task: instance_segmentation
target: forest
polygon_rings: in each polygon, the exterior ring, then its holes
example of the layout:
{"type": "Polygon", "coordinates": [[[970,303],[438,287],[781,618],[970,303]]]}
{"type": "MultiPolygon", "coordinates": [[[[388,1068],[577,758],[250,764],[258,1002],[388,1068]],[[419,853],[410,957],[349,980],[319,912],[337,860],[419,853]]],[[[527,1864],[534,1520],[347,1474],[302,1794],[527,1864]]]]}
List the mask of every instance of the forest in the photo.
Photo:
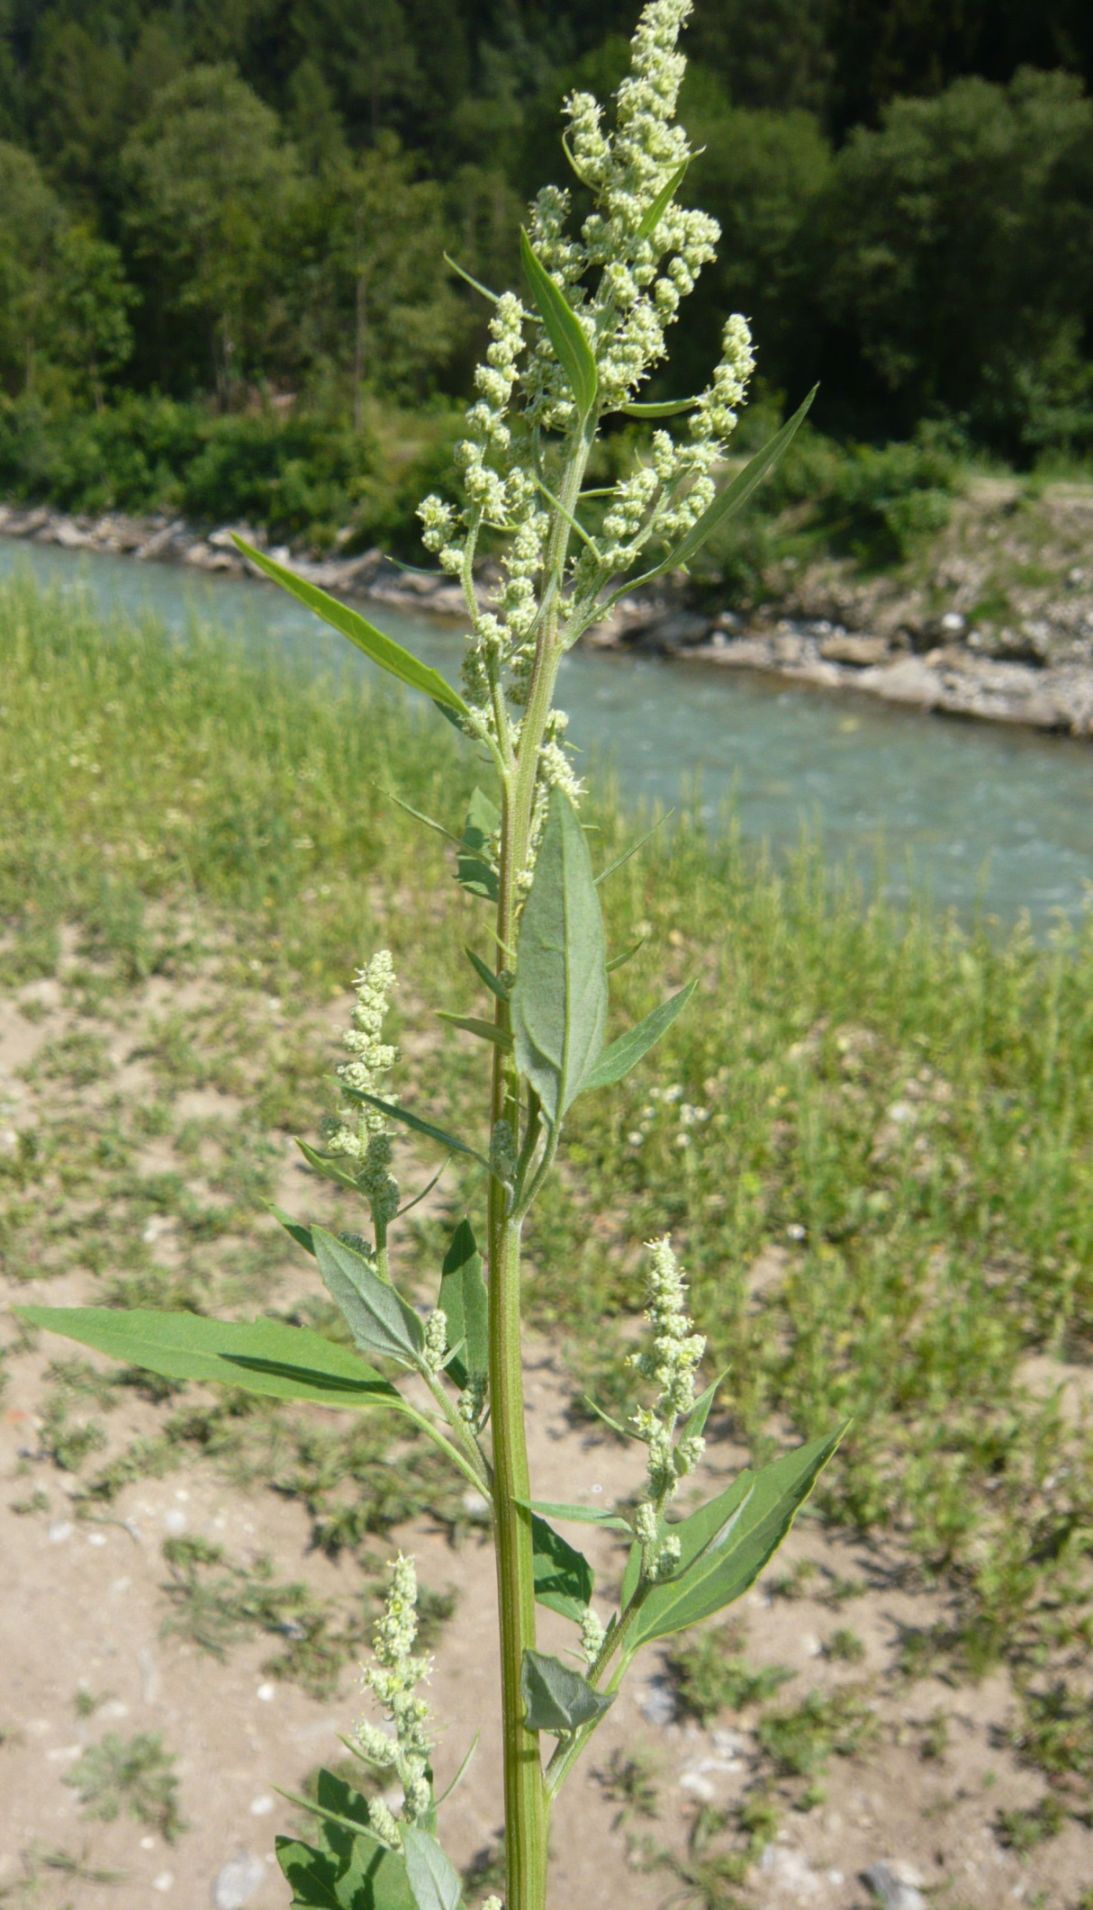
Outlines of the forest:
{"type": "MultiPolygon", "coordinates": [[[[173,508],[198,521],[242,516],[322,545],[349,527],[359,542],[406,543],[416,500],[444,469],[488,308],[443,256],[489,287],[514,283],[521,209],[539,182],[568,172],[556,135],[559,101],[574,87],[609,92],[623,67],[631,1],[250,0],[0,0],[0,495],[85,510],[173,508]]],[[[756,429],[819,379],[815,426],[839,445],[896,443],[1031,467],[1081,464],[1093,447],[1093,12],[1080,0],[895,0],[882,8],[863,0],[697,0],[682,116],[701,152],[687,190],[722,223],[725,239],[673,347],[674,377],[688,388],[706,374],[725,313],[742,309],[754,323],[761,375],[756,429]]]]}

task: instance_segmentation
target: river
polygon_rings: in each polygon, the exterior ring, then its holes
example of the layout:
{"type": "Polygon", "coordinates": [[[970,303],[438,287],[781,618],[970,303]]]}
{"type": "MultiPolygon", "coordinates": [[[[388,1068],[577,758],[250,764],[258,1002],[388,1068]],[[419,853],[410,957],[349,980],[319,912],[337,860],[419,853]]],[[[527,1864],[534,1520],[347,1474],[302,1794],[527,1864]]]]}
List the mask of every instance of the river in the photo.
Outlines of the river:
{"type": "MultiPolygon", "coordinates": [[[[558,701],[571,712],[570,736],[591,761],[613,767],[623,798],[671,805],[694,799],[713,828],[719,826],[729,802],[745,838],[768,840],[776,852],[815,832],[829,861],[857,868],[868,885],[898,902],[916,892],[969,920],[984,913],[1010,925],[1025,910],[1039,936],[1061,917],[1076,921],[1089,901],[1093,867],[1093,754],[1088,745],[993,725],[952,722],[708,665],[579,651],[563,664],[558,701]]],[[[30,574],[43,585],[83,591],[104,616],[154,616],[179,636],[197,619],[232,633],[250,647],[275,647],[322,670],[372,667],[341,639],[268,585],[103,555],[92,556],[0,538],[0,575],[30,574]]],[[[460,633],[382,604],[370,611],[375,622],[454,679],[459,672],[460,633]]]]}

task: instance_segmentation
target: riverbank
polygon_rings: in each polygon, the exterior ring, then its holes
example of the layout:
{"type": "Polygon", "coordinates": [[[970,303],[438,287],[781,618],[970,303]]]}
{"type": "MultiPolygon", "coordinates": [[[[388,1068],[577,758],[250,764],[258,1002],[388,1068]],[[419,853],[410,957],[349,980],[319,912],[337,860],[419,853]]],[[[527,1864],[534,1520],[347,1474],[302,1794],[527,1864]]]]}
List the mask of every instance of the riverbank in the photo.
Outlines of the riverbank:
{"type": "MultiPolygon", "coordinates": [[[[872,576],[828,556],[771,580],[771,595],[744,613],[682,588],[636,595],[588,639],[597,648],[650,653],[726,668],[761,672],[835,691],[848,690],[928,713],[1011,724],[1081,738],[1093,738],[1093,566],[1078,562],[1093,529],[1093,489],[1058,485],[1056,499],[1038,498],[1030,514],[1017,485],[983,481],[954,510],[953,524],[925,564],[872,576]]],[[[73,516],[47,508],[0,506],[0,535],[68,549],[180,564],[204,573],[245,574],[228,525],[204,532],[176,516],[73,516]]],[[[463,595],[450,580],[405,570],[376,549],[352,556],[317,555],[271,544],[260,531],[240,526],[247,538],[337,596],[366,597],[429,616],[460,619],[463,595]]]]}

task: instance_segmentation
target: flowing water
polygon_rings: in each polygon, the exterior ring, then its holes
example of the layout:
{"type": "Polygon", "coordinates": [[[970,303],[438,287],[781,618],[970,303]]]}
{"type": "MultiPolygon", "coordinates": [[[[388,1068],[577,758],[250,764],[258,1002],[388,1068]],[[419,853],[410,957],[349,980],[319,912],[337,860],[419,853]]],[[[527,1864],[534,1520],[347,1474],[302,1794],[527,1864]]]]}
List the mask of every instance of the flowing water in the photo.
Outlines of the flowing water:
{"type": "MultiPolygon", "coordinates": [[[[1093,871],[1093,751],[1085,744],[988,724],[955,723],[719,667],[579,651],[563,665],[558,701],[571,712],[570,738],[592,759],[613,767],[623,797],[672,805],[694,799],[714,829],[722,824],[728,801],[745,837],[767,839],[776,851],[818,832],[830,861],[853,866],[895,901],[920,892],[966,919],[984,913],[1010,924],[1025,910],[1039,934],[1061,916],[1076,920],[1087,906],[1093,871]]],[[[43,584],[83,590],[104,615],[154,616],[180,636],[199,619],[267,651],[272,645],[322,671],[372,667],[338,636],[268,585],[102,555],[86,556],[0,538],[0,575],[28,572],[43,584]]],[[[372,619],[436,667],[457,678],[462,640],[458,631],[379,604],[372,619]]]]}

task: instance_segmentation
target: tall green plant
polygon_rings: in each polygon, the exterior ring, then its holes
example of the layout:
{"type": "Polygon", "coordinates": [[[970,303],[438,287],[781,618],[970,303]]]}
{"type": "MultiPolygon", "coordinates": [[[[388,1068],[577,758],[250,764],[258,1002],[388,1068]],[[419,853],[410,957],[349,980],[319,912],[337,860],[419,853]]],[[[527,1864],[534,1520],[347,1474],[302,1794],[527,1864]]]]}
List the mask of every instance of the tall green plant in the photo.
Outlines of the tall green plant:
{"type": "MultiPolygon", "coordinates": [[[[737,315],[725,325],[723,357],[702,392],[674,403],[644,403],[637,394],[665,355],[665,332],[717,243],[715,222],[678,202],[692,154],[673,114],[684,63],[676,45],[690,0],[650,0],[640,19],[611,131],[590,94],[568,99],[566,151],[588,212],[574,232],[569,192],[544,188],[522,236],[524,293],[491,294],[490,343],[459,452],[460,498],[428,497],[421,507],[425,544],[463,585],[470,636],[459,690],[364,619],[252,549],[253,562],[454,723],[481,756],[486,773],[454,842],[457,878],[493,917],[487,952],[466,951],[486,1011],[449,1017],[483,1047],[483,1108],[479,1128],[456,1135],[402,1104],[389,1084],[398,1060],[383,1031],[394,975],[385,951],[360,970],[340,1081],[344,1106],[321,1151],[301,1143],[308,1164],[366,1207],[371,1237],[284,1221],[346,1319],[354,1349],[270,1320],[249,1325],[149,1312],[24,1308],[27,1319],[170,1377],[215,1380],[267,1394],[405,1415],[491,1503],[497,1564],[508,1910],[545,1910],[550,1809],[640,1648],[723,1609],[745,1593],[780,1543],[840,1435],[815,1441],[751,1473],[680,1519],[670,1515],[680,1484],[698,1468],[717,1384],[696,1388],[705,1343],[688,1318],[685,1281],[667,1237],[648,1244],[646,1335],[632,1361],[636,1403],[626,1429],[645,1450],[645,1483],[630,1514],[537,1502],[527,1454],[521,1339],[521,1241],[525,1220],[556,1160],[568,1112],[580,1096],[611,1089],[667,1033],[694,993],[693,982],[626,1031],[610,1031],[609,970],[597,875],[579,813],[580,794],[553,694],[562,656],[631,584],[686,566],[712,532],[738,512],[790,443],[808,404],[720,491],[715,480],[753,365],[748,325],[737,315]],[[485,1221],[460,1220],[443,1263],[435,1308],[423,1322],[392,1279],[401,1195],[391,1168],[400,1129],[478,1163],[485,1221]],[[585,487],[585,471],[602,419],[615,412],[652,421],[648,454],[610,492],[585,487]],[[620,1595],[605,1620],[587,1560],[557,1527],[601,1523],[629,1542],[620,1595]],[[537,1603],[574,1624],[573,1663],[537,1649],[537,1603]],[[475,560],[488,549],[500,575],[488,594],[479,587],[475,560]],[[423,1384],[429,1405],[415,1404],[398,1383],[407,1375],[423,1384]]],[[[428,1710],[417,1689],[427,1664],[416,1652],[415,1580],[410,1560],[397,1560],[367,1679],[389,1727],[361,1726],[355,1746],[364,1762],[402,1787],[398,1813],[326,1773],[314,1804],[319,1841],[279,1840],[278,1855],[298,1907],[370,1910],[458,1910],[463,1888],[438,1839],[428,1710]]]]}

